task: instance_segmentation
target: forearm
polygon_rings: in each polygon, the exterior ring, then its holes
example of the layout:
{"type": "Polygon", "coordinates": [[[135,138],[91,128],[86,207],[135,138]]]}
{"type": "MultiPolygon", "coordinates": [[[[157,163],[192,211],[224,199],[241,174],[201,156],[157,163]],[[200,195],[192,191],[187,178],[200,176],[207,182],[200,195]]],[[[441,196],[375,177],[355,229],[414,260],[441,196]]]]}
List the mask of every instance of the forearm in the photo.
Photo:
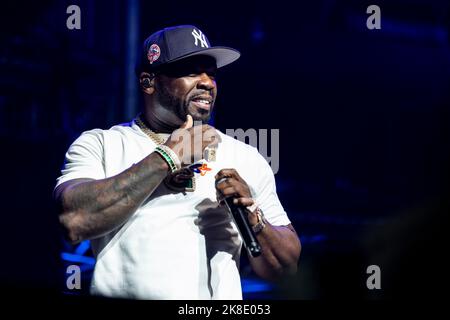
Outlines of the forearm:
{"type": "Polygon", "coordinates": [[[152,153],[141,161],[116,176],[100,180],[81,181],[66,185],[57,194],[57,199],[61,207],[60,221],[67,232],[68,237],[72,242],[76,242],[101,236],[122,225],[153,192],[167,175],[168,167],[165,161],[157,153],[152,153]]]}
{"type": "Polygon", "coordinates": [[[301,245],[299,239],[292,226],[273,226],[267,223],[265,227],[257,236],[257,238],[262,248],[262,254],[257,258],[250,257],[250,263],[256,274],[265,279],[272,280],[283,274],[291,274],[295,273],[297,269],[297,265],[301,249],[301,245]]]}

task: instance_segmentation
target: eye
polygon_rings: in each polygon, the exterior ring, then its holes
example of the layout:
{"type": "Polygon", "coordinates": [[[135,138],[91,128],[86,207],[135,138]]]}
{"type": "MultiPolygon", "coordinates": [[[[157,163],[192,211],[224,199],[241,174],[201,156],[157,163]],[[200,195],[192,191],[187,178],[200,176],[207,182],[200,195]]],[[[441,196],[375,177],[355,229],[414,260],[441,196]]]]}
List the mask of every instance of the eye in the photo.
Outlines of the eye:
{"type": "MultiPolygon", "coordinates": [[[[206,72],[206,73],[211,80],[215,81],[216,77],[216,72],[206,72]]],[[[197,77],[201,74],[203,73],[201,72],[196,73],[198,72],[194,73],[188,73],[187,76],[193,78],[197,77]]]]}
{"type": "Polygon", "coordinates": [[[216,76],[216,72],[209,72],[208,75],[212,80],[215,80],[217,75],[216,76]]]}

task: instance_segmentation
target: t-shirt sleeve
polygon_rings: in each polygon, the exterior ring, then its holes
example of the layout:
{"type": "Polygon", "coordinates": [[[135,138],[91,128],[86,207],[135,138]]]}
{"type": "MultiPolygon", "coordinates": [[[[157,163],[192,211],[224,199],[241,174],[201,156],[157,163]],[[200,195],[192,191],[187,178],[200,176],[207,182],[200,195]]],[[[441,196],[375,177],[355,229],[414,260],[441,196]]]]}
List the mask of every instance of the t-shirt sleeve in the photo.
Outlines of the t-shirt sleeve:
{"type": "Polygon", "coordinates": [[[66,153],[64,164],[61,171],[61,176],[57,180],[56,187],[64,182],[74,179],[81,178],[102,179],[106,177],[105,174],[103,159],[103,130],[97,129],[83,132],[72,144],[66,153]]]}
{"type": "Polygon", "coordinates": [[[276,190],[275,178],[272,170],[270,166],[264,158],[256,149],[255,151],[257,154],[258,181],[253,191],[257,203],[263,212],[265,217],[269,223],[275,226],[284,226],[291,223],[282,205],[279,200],[276,190]]]}

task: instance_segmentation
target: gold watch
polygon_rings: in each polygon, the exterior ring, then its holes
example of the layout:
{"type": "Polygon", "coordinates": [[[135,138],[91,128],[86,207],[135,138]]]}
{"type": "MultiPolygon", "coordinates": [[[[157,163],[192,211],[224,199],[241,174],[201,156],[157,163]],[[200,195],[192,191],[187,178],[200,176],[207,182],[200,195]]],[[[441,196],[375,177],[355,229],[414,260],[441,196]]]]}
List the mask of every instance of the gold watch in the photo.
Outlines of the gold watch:
{"type": "Polygon", "coordinates": [[[265,227],[267,222],[261,209],[260,208],[256,208],[256,212],[258,220],[258,222],[254,225],[252,227],[253,231],[255,235],[261,232],[265,227]]]}

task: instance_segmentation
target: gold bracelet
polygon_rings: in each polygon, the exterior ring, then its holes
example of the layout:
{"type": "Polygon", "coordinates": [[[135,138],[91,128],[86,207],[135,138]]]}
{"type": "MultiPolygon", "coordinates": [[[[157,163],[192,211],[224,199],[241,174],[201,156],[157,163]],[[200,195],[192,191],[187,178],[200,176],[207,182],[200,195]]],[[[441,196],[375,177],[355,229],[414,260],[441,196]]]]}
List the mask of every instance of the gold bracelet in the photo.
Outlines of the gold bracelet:
{"type": "Polygon", "coordinates": [[[267,222],[261,209],[258,207],[256,210],[256,212],[258,220],[257,224],[255,224],[252,228],[255,235],[261,232],[265,227],[267,223],[267,222]]]}

